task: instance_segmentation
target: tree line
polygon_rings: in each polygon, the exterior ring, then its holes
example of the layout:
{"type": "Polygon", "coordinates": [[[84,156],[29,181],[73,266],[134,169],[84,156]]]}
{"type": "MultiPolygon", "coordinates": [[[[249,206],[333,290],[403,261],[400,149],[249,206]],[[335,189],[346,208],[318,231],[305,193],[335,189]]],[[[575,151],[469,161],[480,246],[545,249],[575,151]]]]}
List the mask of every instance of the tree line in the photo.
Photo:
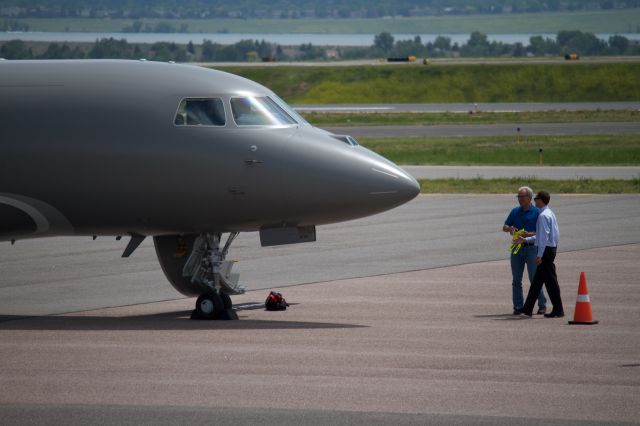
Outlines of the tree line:
{"type": "MultiPolygon", "coordinates": [[[[527,47],[521,43],[507,43],[494,41],[490,42],[486,34],[474,31],[467,42],[460,45],[453,43],[449,37],[439,36],[432,42],[423,43],[418,35],[412,40],[403,40],[395,41],[391,34],[384,32],[376,35],[372,49],[383,56],[393,56],[400,57],[410,55],[430,57],[511,57],[562,55],[574,53],[584,56],[631,55],[640,55],[640,43],[630,40],[626,37],[619,35],[610,36],[608,40],[603,40],[591,33],[574,30],[558,32],[555,39],[541,36],[531,36],[527,47]]],[[[353,53],[358,56],[358,51],[353,53]]]]}
{"type": "Polygon", "coordinates": [[[233,2],[218,0],[58,0],[54,2],[47,0],[3,0],[0,10],[0,16],[19,18],[124,18],[131,19],[154,18],[183,18],[198,19],[221,18],[293,18],[377,18],[391,16],[423,16],[449,14],[523,13],[531,12],[601,10],[640,7],[640,0],[325,0],[321,2],[314,0],[237,0],[233,2]]]}
{"type": "Polygon", "coordinates": [[[424,44],[418,35],[410,40],[397,40],[387,31],[375,36],[373,45],[366,47],[345,47],[331,48],[304,44],[297,46],[285,47],[262,40],[243,40],[235,44],[225,45],[206,40],[200,46],[190,42],[186,45],[167,42],[148,44],[128,43],[125,39],[104,38],[92,43],[43,43],[14,40],[0,43],[0,57],[7,59],[146,59],[160,61],[191,62],[296,61],[302,60],[353,59],[414,56],[421,57],[502,57],[551,56],[575,53],[581,56],[640,55],[640,43],[619,35],[613,35],[607,40],[601,40],[593,34],[579,31],[560,31],[554,39],[534,35],[527,46],[517,43],[490,42],[486,34],[473,32],[466,44],[453,43],[449,37],[441,36],[424,44]]]}
{"type": "Polygon", "coordinates": [[[54,42],[47,44],[14,40],[0,43],[0,57],[7,59],[147,59],[157,61],[191,62],[196,61],[227,61],[231,62],[254,61],[265,59],[274,60],[274,55],[279,54],[285,57],[280,47],[264,41],[244,40],[231,45],[223,45],[206,40],[202,45],[198,46],[191,42],[186,45],[182,45],[171,42],[158,42],[151,44],[128,43],[125,39],[104,38],[98,40],[94,43],[62,43],[54,42]]]}

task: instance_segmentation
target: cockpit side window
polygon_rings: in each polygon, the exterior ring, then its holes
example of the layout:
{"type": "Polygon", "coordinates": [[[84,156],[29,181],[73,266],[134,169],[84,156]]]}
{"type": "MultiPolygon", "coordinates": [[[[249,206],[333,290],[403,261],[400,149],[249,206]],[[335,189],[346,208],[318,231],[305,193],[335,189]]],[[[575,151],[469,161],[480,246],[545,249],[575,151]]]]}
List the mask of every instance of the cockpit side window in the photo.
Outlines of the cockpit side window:
{"type": "Polygon", "coordinates": [[[226,122],[223,101],[218,98],[188,98],[182,100],[179,107],[173,123],[177,126],[224,126],[226,122]]]}
{"type": "Polygon", "coordinates": [[[236,98],[231,98],[230,101],[233,117],[238,126],[265,126],[288,125],[297,124],[296,120],[274,101],[268,97],[238,97],[236,98]]]}

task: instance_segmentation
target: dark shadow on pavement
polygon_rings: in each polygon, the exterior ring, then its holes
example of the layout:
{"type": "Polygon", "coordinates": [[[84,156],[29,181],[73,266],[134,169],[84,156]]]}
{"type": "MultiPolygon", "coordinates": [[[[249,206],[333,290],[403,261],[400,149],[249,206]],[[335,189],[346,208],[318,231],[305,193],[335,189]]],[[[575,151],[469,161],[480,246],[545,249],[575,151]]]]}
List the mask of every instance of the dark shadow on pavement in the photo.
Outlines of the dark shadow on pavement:
{"type": "Polygon", "coordinates": [[[268,330],[303,329],[342,329],[367,327],[362,325],[316,322],[286,321],[286,311],[273,312],[273,320],[265,320],[245,319],[240,315],[240,319],[235,321],[214,320],[210,321],[190,321],[191,310],[145,315],[120,317],[75,315],[30,317],[5,315],[0,316],[3,320],[0,324],[0,330],[69,330],[92,331],[143,330],[167,330],[268,330]]]}
{"type": "Polygon", "coordinates": [[[532,318],[524,315],[515,315],[511,313],[506,313],[504,314],[479,315],[474,315],[475,318],[487,318],[495,320],[504,321],[511,321],[528,320],[532,318]]]}
{"type": "Polygon", "coordinates": [[[474,315],[475,318],[497,318],[512,317],[516,317],[518,316],[511,314],[513,313],[505,313],[504,314],[500,314],[480,315],[474,315]]]}
{"type": "MultiPolygon", "coordinates": [[[[234,310],[238,311],[249,310],[265,310],[265,303],[263,302],[248,302],[246,303],[245,303],[233,305],[234,310]]],[[[288,303],[289,306],[294,306],[300,304],[298,303],[288,303]]]]}
{"type": "Polygon", "coordinates": [[[23,320],[25,319],[34,318],[34,316],[20,315],[0,315],[0,324],[7,321],[23,320]]]}

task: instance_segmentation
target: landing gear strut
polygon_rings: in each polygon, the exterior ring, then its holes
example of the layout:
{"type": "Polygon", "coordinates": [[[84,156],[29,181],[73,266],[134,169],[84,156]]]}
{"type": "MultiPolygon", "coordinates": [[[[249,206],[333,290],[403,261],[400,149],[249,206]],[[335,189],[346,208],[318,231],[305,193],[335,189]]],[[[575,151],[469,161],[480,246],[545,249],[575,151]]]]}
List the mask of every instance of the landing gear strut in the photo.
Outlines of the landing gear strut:
{"type": "Polygon", "coordinates": [[[191,282],[196,282],[207,289],[197,298],[195,309],[191,315],[191,319],[219,319],[234,320],[239,318],[232,308],[230,295],[244,293],[244,287],[238,285],[238,274],[231,272],[234,262],[225,260],[229,247],[239,233],[233,232],[229,236],[223,248],[220,249],[221,234],[202,234],[197,237],[190,255],[183,269],[182,276],[191,277],[191,282]]]}

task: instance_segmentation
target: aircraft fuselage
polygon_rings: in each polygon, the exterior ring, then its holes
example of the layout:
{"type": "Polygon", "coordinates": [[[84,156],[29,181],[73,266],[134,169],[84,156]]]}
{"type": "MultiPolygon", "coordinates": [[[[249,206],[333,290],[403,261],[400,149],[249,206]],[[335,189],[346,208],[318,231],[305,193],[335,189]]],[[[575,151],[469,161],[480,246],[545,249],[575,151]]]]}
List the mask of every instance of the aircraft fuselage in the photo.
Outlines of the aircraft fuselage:
{"type": "Polygon", "coordinates": [[[51,235],[154,235],[257,230],[264,227],[284,225],[299,226],[324,224],[357,218],[390,209],[413,198],[419,191],[414,179],[390,162],[364,148],[309,125],[265,87],[235,75],[193,66],[137,61],[0,61],[0,224],[0,241],[51,235]],[[267,114],[285,114],[280,122],[242,123],[239,110],[243,103],[253,105],[254,112],[271,108],[267,114]],[[220,121],[213,124],[189,118],[187,109],[194,106],[205,113],[217,107],[220,121]],[[256,102],[265,98],[271,103],[262,105],[256,102]]]}

